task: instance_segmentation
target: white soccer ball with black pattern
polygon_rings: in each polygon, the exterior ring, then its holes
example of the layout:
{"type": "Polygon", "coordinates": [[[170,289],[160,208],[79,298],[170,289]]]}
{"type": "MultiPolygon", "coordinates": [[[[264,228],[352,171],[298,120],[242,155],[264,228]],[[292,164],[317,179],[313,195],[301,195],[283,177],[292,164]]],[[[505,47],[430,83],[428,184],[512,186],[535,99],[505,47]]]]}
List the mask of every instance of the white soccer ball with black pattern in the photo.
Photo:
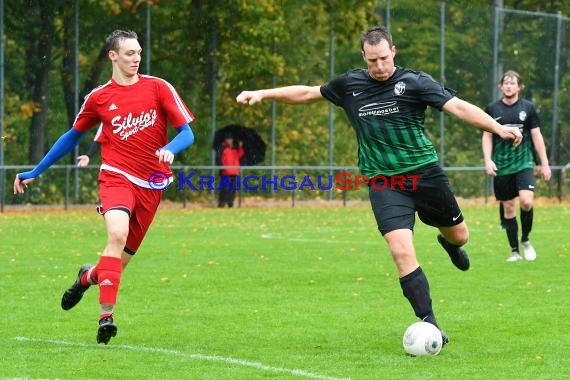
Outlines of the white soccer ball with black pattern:
{"type": "Polygon", "coordinates": [[[421,321],[422,322],[416,322],[410,325],[406,330],[403,336],[403,345],[405,352],[413,356],[432,356],[436,355],[441,351],[442,345],[442,336],[440,331],[437,327],[430,323],[421,321]]]}

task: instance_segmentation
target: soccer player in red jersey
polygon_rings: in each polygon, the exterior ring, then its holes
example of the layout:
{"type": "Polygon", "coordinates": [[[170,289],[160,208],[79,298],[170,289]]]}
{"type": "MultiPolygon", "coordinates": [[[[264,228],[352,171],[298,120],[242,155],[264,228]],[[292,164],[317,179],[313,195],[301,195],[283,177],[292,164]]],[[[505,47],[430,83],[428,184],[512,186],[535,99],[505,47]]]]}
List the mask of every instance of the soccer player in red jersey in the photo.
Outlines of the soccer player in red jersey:
{"type": "Polygon", "coordinates": [[[64,310],[69,310],[77,304],[90,286],[98,283],[100,312],[97,342],[106,344],[118,333],[113,317],[113,308],[116,303],[122,272],[139,247],[155,215],[164,189],[173,180],[170,167],[176,154],[193,144],[194,138],[190,125],[195,119],[172,85],[163,79],[138,73],[142,51],[136,32],[116,30],[106,38],[106,47],[112,66],[112,79],[87,95],[71,129],[64,133],[35,168],[31,171],[17,174],[14,183],[14,194],[21,194],[34,179],[77,145],[80,139],[89,129],[102,124],[101,136],[97,140],[102,142],[102,163],[98,179],[100,204],[98,211],[103,215],[107,230],[107,244],[96,266],[86,264],[80,268],[76,281],[63,295],[61,305],[64,310]],[[168,121],[176,128],[178,134],[168,143],[168,121]]]}

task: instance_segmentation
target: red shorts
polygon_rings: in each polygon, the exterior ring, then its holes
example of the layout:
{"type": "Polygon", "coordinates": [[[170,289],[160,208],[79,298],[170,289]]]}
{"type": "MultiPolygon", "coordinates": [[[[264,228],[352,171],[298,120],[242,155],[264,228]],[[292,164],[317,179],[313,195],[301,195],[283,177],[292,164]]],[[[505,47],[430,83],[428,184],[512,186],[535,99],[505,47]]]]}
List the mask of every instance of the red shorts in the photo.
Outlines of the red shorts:
{"type": "Polygon", "coordinates": [[[99,174],[99,195],[100,205],[97,211],[102,215],[112,209],[119,209],[129,213],[130,217],[129,230],[125,248],[126,252],[132,254],[136,253],[144,238],[148,229],[152,222],[158,208],[163,190],[147,189],[134,184],[122,175],[108,171],[102,170],[99,174]]]}

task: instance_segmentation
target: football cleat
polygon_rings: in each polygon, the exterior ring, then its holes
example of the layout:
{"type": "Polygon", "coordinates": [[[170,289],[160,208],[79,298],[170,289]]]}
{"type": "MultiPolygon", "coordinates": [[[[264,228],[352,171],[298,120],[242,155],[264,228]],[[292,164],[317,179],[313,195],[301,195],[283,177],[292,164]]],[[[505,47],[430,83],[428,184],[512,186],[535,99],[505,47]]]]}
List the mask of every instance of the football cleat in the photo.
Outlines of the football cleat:
{"type": "Polygon", "coordinates": [[[65,291],[62,297],[61,302],[61,306],[63,310],[68,310],[74,307],[82,299],[84,292],[90,287],[81,285],[81,278],[83,274],[93,267],[91,264],[84,264],[80,269],[78,273],[77,277],[75,281],[70,288],[65,291]]]}
{"type": "Polygon", "coordinates": [[[528,241],[520,243],[522,244],[523,250],[524,259],[530,261],[534,261],[536,258],[536,252],[530,242],[528,241]]]}
{"type": "Polygon", "coordinates": [[[468,255],[466,251],[462,248],[451,244],[446,240],[442,234],[438,234],[437,238],[439,243],[445,250],[448,254],[453,264],[459,269],[463,271],[467,271],[470,267],[470,263],[468,255]]]}
{"type": "Polygon", "coordinates": [[[442,347],[446,345],[448,342],[449,344],[449,339],[446,333],[442,330],[440,330],[442,337],[442,347]]]}
{"type": "Polygon", "coordinates": [[[99,324],[97,336],[97,342],[98,344],[102,343],[107,345],[111,338],[116,336],[117,332],[117,327],[114,323],[112,315],[100,319],[99,324]]]}
{"type": "Polygon", "coordinates": [[[522,259],[522,258],[518,252],[513,252],[511,256],[510,256],[505,260],[508,262],[512,262],[521,261],[522,259]]]}

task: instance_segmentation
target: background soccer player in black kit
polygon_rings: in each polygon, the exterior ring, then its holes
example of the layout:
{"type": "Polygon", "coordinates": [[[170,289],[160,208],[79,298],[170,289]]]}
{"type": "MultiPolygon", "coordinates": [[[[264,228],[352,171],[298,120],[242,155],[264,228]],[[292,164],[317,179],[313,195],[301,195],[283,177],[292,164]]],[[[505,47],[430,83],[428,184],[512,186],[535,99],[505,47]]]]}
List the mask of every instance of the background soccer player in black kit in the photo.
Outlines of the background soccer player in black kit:
{"type": "Polygon", "coordinates": [[[529,240],[529,235],[532,229],[533,219],[533,207],[535,180],[534,175],[535,157],[540,161],[540,171],[542,179],[546,181],[550,181],[551,173],[543,137],[540,131],[540,123],[536,108],[530,101],[518,97],[523,87],[520,75],[516,71],[509,70],[502,75],[499,86],[503,94],[502,98],[488,105],[485,110],[489,115],[502,124],[517,125],[525,137],[519,147],[514,147],[497,138],[490,133],[484,132],[482,139],[482,147],[485,164],[486,173],[493,176],[493,184],[495,197],[501,204],[501,224],[506,232],[511,251],[507,261],[516,261],[523,260],[519,252],[518,234],[518,225],[516,217],[516,200],[518,196],[520,205],[521,236],[524,258],[529,261],[536,260],[536,252],[529,240]]]}

